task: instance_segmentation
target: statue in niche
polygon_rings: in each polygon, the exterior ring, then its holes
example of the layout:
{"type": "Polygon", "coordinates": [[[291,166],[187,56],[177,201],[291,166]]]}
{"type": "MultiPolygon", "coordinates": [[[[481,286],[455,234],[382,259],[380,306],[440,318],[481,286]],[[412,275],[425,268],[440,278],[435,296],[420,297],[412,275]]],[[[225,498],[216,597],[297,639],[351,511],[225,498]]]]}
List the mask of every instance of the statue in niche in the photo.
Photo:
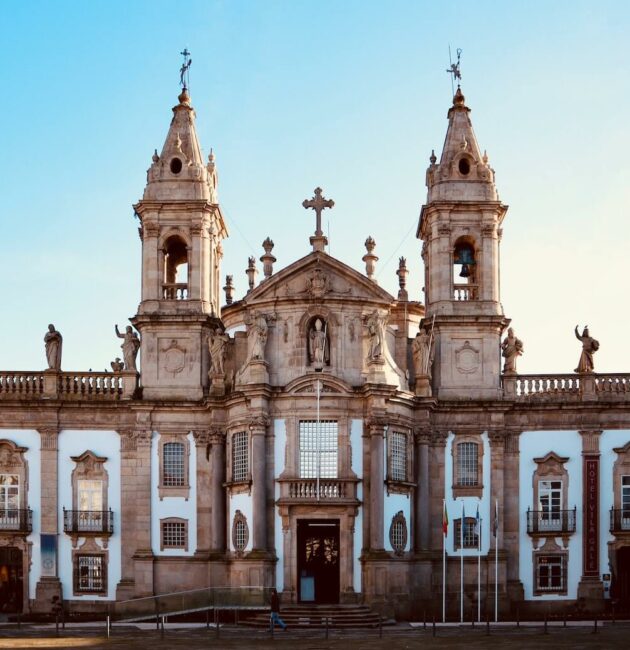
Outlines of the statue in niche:
{"type": "Polygon", "coordinates": [[[225,375],[224,362],[226,351],[226,347],[230,337],[223,331],[217,327],[214,331],[210,333],[208,340],[208,347],[210,355],[211,365],[211,373],[214,374],[225,375]]]}
{"type": "Polygon", "coordinates": [[[582,342],[582,352],[579,361],[578,366],[574,371],[578,373],[589,373],[594,371],[594,364],[593,355],[599,348],[599,342],[590,336],[588,326],[585,325],[581,337],[578,332],[578,327],[576,324],[575,331],[575,337],[582,342]]]}
{"type": "Polygon", "coordinates": [[[412,351],[415,377],[426,376],[430,379],[432,374],[433,351],[431,343],[431,337],[423,328],[417,333],[412,345],[412,351]]]}
{"type": "Polygon", "coordinates": [[[522,355],[524,350],[522,341],[515,336],[513,328],[508,328],[508,333],[501,345],[502,355],[505,359],[503,371],[505,373],[516,373],[516,362],[518,357],[522,355]]]}
{"type": "Polygon", "coordinates": [[[259,360],[264,360],[265,356],[265,349],[268,337],[268,328],[267,319],[265,315],[257,313],[254,317],[250,328],[249,333],[252,338],[252,343],[250,361],[259,360]]]}
{"type": "Polygon", "coordinates": [[[49,369],[57,371],[61,369],[62,345],[62,336],[59,331],[56,330],[54,324],[49,324],[47,333],[44,338],[46,354],[49,369]]]}
{"type": "Polygon", "coordinates": [[[138,334],[134,332],[131,326],[127,326],[124,334],[121,334],[116,323],[115,328],[115,332],[118,338],[124,339],[121,345],[124,360],[125,370],[137,372],[136,359],[140,346],[140,340],[138,334]]]}
{"type": "Polygon", "coordinates": [[[309,358],[314,367],[321,368],[324,364],[329,362],[329,347],[327,337],[326,328],[320,318],[317,318],[311,326],[308,337],[308,344],[309,358]]]}
{"type": "Polygon", "coordinates": [[[379,315],[378,311],[374,310],[366,319],[365,322],[368,332],[367,334],[369,339],[368,360],[380,360],[383,355],[385,318],[379,315]]]}

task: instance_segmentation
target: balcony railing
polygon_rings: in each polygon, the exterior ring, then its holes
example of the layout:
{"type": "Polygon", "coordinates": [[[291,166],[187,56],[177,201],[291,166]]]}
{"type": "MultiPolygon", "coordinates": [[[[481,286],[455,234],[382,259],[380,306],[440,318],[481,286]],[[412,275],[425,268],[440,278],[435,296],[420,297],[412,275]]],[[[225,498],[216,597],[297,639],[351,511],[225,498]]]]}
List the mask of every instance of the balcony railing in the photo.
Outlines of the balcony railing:
{"type": "Polygon", "coordinates": [[[459,301],[464,301],[477,300],[478,298],[477,291],[478,293],[478,286],[471,284],[454,284],[453,289],[453,296],[454,300],[459,301]]]}
{"type": "Polygon", "coordinates": [[[630,533],[630,508],[616,509],[612,508],[610,511],[610,532],[614,534],[624,532],[630,533]]]}
{"type": "Polygon", "coordinates": [[[557,510],[527,511],[527,532],[531,535],[561,535],[574,533],[576,529],[576,508],[569,510],[557,510]]]}
{"type": "Polygon", "coordinates": [[[14,371],[0,371],[0,397],[15,399],[29,399],[40,397],[44,390],[44,376],[42,372],[14,371]]]}
{"type": "Polygon", "coordinates": [[[280,479],[280,500],[291,502],[303,501],[310,502],[316,501],[337,502],[356,501],[356,479],[320,479],[319,486],[316,479],[280,479]]]}
{"type": "Polygon", "coordinates": [[[504,397],[520,401],[597,401],[607,402],[612,401],[630,401],[630,374],[615,373],[603,374],[588,373],[580,374],[542,374],[520,375],[513,373],[505,373],[502,378],[504,397]]]}
{"type": "Polygon", "coordinates": [[[30,533],[32,530],[32,512],[29,508],[25,509],[3,508],[5,509],[0,509],[0,533],[5,532],[15,532],[30,533]]]}
{"type": "Polygon", "coordinates": [[[186,300],[188,297],[188,283],[165,283],[162,285],[163,289],[163,299],[172,300],[186,300]]]}
{"type": "Polygon", "coordinates": [[[76,396],[89,398],[118,399],[123,395],[123,377],[118,373],[101,372],[67,373],[60,373],[58,387],[59,396],[63,398],[76,396]]]}
{"type": "Polygon", "coordinates": [[[64,532],[71,534],[90,535],[111,535],[113,532],[113,514],[112,510],[104,511],[64,510],[64,532]]]}

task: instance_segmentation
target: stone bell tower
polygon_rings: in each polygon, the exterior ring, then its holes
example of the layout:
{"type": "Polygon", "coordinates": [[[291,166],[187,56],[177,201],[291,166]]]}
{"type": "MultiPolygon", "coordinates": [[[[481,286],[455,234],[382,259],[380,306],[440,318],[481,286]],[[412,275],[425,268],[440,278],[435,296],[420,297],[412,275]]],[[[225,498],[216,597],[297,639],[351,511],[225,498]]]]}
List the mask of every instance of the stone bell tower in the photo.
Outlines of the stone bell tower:
{"type": "Polygon", "coordinates": [[[485,153],[481,154],[462,91],[458,88],[448,113],[449,122],[440,162],[432,152],[426,178],[428,192],[427,203],[422,207],[417,235],[423,242],[422,255],[425,267],[425,327],[429,328],[434,321],[435,357],[433,369],[433,392],[441,399],[491,399],[500,397],[500,337],[507,323],[500,300],[499,271],[499,250],[502,222],[508,209],[499,199],[494,180],[494,172],[485,153]]]}
{"type": "Polygon", "coordinates": [[[228,235],[217,197],[217,173],[213,152],[204,163],[195,127],[195,112],[191,105],[189,94],[185,85],[172,112],[173,116],[161,154],[154,153],[143,197],[134,207],[141,223],[140,234],[142,241],[142,296],[137,315],[131,320],[141,333],[141,360],[143,395],[151,399],[199,399],[208,383],[208,358],[206,340],[209,331],[220,322],[220,262],[222,255],[221,241],[228,235]]]}

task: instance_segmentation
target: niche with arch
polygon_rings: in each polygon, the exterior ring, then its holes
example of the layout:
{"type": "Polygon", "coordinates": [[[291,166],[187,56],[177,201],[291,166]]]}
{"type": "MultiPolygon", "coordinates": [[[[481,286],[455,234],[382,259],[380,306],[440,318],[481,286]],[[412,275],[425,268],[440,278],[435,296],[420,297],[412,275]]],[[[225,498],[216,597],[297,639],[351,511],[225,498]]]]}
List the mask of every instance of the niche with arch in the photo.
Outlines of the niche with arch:
{"type": "Polygon", "coordinates": [[[188,299],[188,279],[189,269],[188,246],[184,239],[178,235],[175,234],[168,237],[164,243],[163,250],[164,260],[163,299],[188,299]]]}

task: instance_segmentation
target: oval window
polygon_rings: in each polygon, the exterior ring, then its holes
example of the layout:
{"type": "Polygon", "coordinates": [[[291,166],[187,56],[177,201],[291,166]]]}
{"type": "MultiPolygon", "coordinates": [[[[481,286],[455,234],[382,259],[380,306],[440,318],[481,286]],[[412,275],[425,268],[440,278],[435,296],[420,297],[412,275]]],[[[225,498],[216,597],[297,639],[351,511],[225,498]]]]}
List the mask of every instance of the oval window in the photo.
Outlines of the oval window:
{"type": "Polygon", "coordinates": [[[171,161],[170,165],[170,169],[173,174],[178,174],[181,172],[182,168],[182,161],[178,158],[173,158],[171,161]]]}
{"type": "Polygon", "coordinates": [[[470,171],[470,165],[467,159],[465,158],[461,158],[458,165],[459,169],[459,172],[463,175],[468,175],[470,171]]]}

